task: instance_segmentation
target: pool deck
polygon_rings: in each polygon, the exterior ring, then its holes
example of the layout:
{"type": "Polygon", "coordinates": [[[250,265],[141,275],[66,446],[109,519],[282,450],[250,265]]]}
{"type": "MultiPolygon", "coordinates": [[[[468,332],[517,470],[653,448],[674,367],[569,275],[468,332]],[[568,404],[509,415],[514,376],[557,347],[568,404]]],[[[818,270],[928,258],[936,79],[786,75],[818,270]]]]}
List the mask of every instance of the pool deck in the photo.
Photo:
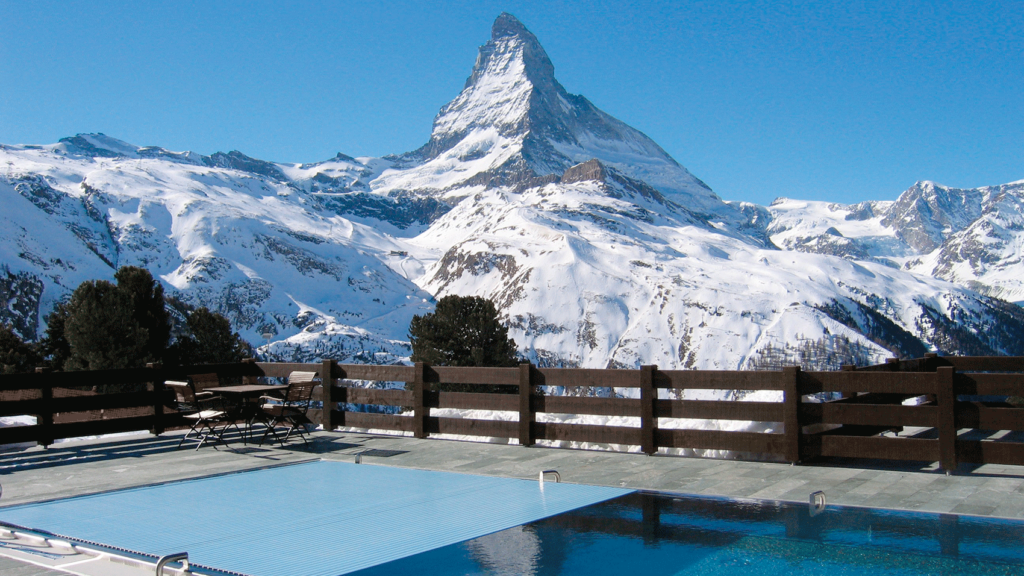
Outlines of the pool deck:
{"type": "MultiPolygon", "coordinates": [[[[810,492],[824,491],[828,504],[1024,519],[1024,466],[963,466],[950,476],[938,470],[935,464],[913,464],[859,460],[855,461],[823,460],[804,465],[590,451],[375,435],[351,432],[314,433],[309,447],[292,441],[287,448],[243,446],[240,441],[224,446],[176,449],[180,435],[142,435],[62,443],[46,449],[36,447],[0,453],[0,483],[4,487],[0,505],[7,506],[316,459],[353,461],[358,453],[363,464],[391,466],[518,478],[536,479],[539,471],[556,469],[564,482],[725,497],[808,502],[810,492]]],[[[0,557],[0,576],[67,574],[0,557]]]]}

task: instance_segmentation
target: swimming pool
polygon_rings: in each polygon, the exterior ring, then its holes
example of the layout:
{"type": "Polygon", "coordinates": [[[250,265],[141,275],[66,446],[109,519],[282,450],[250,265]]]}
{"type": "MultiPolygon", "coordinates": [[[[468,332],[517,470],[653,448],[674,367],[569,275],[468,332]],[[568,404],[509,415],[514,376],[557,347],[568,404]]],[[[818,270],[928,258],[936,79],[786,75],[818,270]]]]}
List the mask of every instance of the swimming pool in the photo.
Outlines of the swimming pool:
{"type": "Polygon", "coordinates": [[[630,491],[623,489],[522,480],[321,461],[0,509],[0,520],[76,538],[158,555],[187,550],[193,563],[254,576],[310,576],[407,574],[526,575],[614,574],[819,575],[1024,574],[1024,523],[1016,521],[833,506],[817,512],[805,504],[735,500],[630,491]]]}
{"type": "Polygon", "coordinates": [[[832,506],[817,514],[806,504],[732,500],[648,493],[635,493],[507,530],[360,571],[357,576],[396,574],[441,575],[620,575],[624,574],[741,576],[778,574],[795,575],[999,575],[1024,574],[1024,523],[1007,520],[832,506]]]}
{"type": "Polygon", "coordinates": [[[305,463],[137,488],[0,509],[1,521],[80,540],[157,556],[186,551],[192,564],[254,576],[335,576],[503,530],[632,492],[624,489],[450,473],[326,461],[305,463]]]}

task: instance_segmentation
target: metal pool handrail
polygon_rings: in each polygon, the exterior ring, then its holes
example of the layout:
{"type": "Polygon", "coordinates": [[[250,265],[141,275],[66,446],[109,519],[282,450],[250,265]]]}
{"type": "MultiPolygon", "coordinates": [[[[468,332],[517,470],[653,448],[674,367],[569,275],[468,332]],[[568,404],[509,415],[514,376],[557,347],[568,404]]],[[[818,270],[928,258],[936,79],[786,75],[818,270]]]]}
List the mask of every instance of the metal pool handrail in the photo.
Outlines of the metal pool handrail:
{"type": "Polygon", "coordinates": [[[815,491],[810,494],[809,499],[809,510],[812,517],[824,511],[826,507],[826,502],[825,493],[822,491],[815,491]]]}
{"type": "Polygon", "coordinates": [[[160,557],[156,566],[156,576],[163,576],[164,567],[169,563],[181,561],[182,565],[182,569],[183,573],[188,573],[190,568],[188,558],[188,552],[179,552],[170,554],[160,557]]]}
{"type": "Polygon", "coordinates": [[[182,574],[192,574],[191,569],[196,568],[200,569],[202,574],[222,576],[249,576],[242,573],[189,562],[187,551],[158,557],[156,555],[64,536],[37,529],[22,526],[0,520],[0,536],[8,536],[33,540],[44,546],[70,550],[89,556],[117,558],[119,562],[145,569],[154,567],[155,560],[156,576],[163,576],[165,566],[171,562],[182,561],[182,574]],[[154,560],[146,560],[147,557],[154,560]]]}
{"type": "Polygon", "coordinates": [[[558,471],[553,469],[551,470],[544,470],[539,473],[539,477],[538,479],[540,484],[544,483],[546,475],[554,475],[556,483],[560,483],[560,475],[558,471]]]}

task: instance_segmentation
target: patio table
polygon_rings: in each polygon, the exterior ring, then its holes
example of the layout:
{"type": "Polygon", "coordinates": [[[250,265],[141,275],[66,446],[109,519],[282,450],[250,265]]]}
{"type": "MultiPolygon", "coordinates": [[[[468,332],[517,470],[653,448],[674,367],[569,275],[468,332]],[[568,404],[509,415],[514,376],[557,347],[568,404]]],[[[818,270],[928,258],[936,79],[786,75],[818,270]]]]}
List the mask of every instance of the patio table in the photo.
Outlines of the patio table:
{"type": "Polygon", "coordinates": [[[252,429],[257,420],[267,423],[258,401],[262,396],[269,395],[282,397],[289,387],[285,385],[233,385],[229,386],[212,387],[205,389],[233,401],[234,407],[232,414],[236,419],[244,419],[246,424],[243,434],[243,442],[247,443],[246,434],[252,439],[252,429]]]}

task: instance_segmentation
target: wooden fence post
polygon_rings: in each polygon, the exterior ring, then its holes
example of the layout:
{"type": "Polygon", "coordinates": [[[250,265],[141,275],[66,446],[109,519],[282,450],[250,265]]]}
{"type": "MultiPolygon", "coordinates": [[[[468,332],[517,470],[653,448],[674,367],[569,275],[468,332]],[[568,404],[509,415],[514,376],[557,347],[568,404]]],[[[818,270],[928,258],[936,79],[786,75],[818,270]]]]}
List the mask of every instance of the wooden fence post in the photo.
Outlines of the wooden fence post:
{"type": "MultiPolygon", "coordinates": [[[[37,414],[37,424],[40,428],[39,438],[38,443],[46,448],[53,443],[53,429],[52,429],[54,417],[53,410],[53,391],[51,382],[45,382],[40,386],[41,400],[41,404],[43,407],[42,413],[37,414]]],[[[44,374],[49,372],[49,368],[36,368],[35,372],[38,374],[44,374]]]]}
{"type": "Polygon", "coordinates": [[[535,416],[532,407],[532,390],[533,386],[532,379],[532,365],[528,363],[519,365],[519,441],[522,446],[533,446],[535,443],[535,437],[533,427],[535,416]]]}
{"type": "MultiPolygon", "coordinates": [[[[852,372],[856,371],[856,365],[841,365],[841,372],[852,372]]],[[[856,395],[856,393],[852,393],[845,391],[839,392],[839,397],[844,399],[849,398],[856,395]]]]}
{"type": "Polygon", "coordinates": [[[955,385],[955,367],[937,367],[935,374],[935,387],[938,411],[937,429],[939,446],[940,466],[948,475],[954,472],[958,465],[956,452],[957,430],[955,419],[955,406],[956,402],[955,385]]]}
{"type": "Polygon", "coordinates": [[[429,416],[429,409],[425,405],[425,374],[426,364],[422,362],[416,362],[415,367],[413,386],[413,434],[415,438],[426,438],[428,435],[426,429],[427,419],[429,416]]]}
{"type": "Polygon", "coordinates": [[[248,373],[250,369],[249,365],[253,365],[257,362],[255,358],[247,358],[242,360],[242,363],[246,365],[245,369],[245,373],[242,378],[242,383],[246,385],[252,385],[257,384],[257,377],[252,376],[248,373]]]}
{"type": "Polygon", "coordinates": [[[655,440],[655,430],[657,422],[655,415],[655,404],[657,400],[657,392],[654,386],[654,371],[658,369],[656,365],[645,365],[640,367],[639,376],[640,400],[640,444],[642,452],[649,455],[655,454],[658,450],[655,440]]]}
{"type": "Polygon", "coordinates": [[[153,391],[154,423],[151,427],[151,433],[158,436],[164,432],[164,404],[165,376],[160,363],[147,363],[146,367],[154,372],[152,381],[153,391]]]}
{"type": "Polygon", "coordinates": [[[801,428],[799,415],[801,399],[799,383],[801,369],[798,365],[794,367],[784,367],[782,372],[784,395],[784,412],[785,456],[786,460],[793,464],[800,463],[801,459],[801,428]]]}
{"type": "Polygon", "coordinates": [[[332,412],[334,407],[333,396],[333,377],[335,361],[326,359],[322,363],[321,369],[322,397],[321,423],[323,431],[328,432],[333,431],[334,427],[332,421],[332,412]]]}

